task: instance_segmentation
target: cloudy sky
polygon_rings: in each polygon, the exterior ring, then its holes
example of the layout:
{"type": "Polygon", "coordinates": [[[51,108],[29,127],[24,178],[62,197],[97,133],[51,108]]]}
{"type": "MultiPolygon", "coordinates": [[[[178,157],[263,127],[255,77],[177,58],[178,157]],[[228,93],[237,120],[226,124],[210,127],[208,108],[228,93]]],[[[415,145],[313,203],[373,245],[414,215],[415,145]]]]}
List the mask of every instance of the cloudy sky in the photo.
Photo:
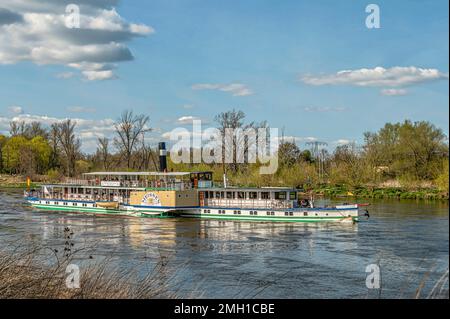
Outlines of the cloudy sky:
{"type": "Polygon", "coordinates": [[[45,124],[71,117],[77,120],[85,151],[92,151],[96,137],[111,135],[113,122],[125,108],[150,115],[154,142],[159,140],[175,127],[188,126],[193,119],[202,119],[207,127],[216,113],[233,108],[241,109],[254,121],[268,120],[272,127],[284,128],[285,134],[294,137],[301,146],[308,141],[319,140],[335,145],[353,141],[362,142],[363,132],[377,130],[387,122],[429,120],[448,134],[449,99],[448,82],[449,41],[448,1],[376,1],[381,10],[381,29],[368,29],[365,22],[367,1],[231,0],[155,0],[149,1],[111,0],[0,0],[0,132],[7,131],[10,120],[42,120],[45,124]],[[77,4],[80,10],[79,28],[68,28],[75,21],[66,15],[66,5],[77,4]]]}

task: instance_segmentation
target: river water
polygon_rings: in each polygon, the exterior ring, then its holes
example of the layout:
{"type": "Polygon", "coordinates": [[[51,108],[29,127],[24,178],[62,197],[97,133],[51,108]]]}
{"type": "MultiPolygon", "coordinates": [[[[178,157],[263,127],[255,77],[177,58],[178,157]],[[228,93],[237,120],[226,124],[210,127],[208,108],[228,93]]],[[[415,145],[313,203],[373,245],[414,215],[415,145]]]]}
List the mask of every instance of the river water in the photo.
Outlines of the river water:
{"type": "MultiPolygon", "coordinates": [[[[447,270],[449,263],[449,202],[436,202],[383,200],[371,201],[369,209],[371,217],[355,225],[331,223],[310,224],[292,223],[271,223],[182,219],[140,219],[117,217],[103,217],[80,214],[37,211],[26,206],[19,190],[0,190],[0,248],[6,249],[16,243],[28,245],[41,244],[55,249],[64,245],[64,228],[68,227],[74,232],[73,239],[75,248],[85,247],[78,257],[82,264],[105,259],[122,269],[133,269],[145,274],[157,263],[164,260],[173,278],[180,283],[177,294],[181,297],[228,298],[413,298],[418,288],[422,286],[420,296],[427,297],[436,283],[447,270]],[[367,270],[376,270],[377,265],[380,271],[380,289],[370,289],[366,286],[367,270]]],[[[448,280],[443,290],[448,298],[448,280]]]]}

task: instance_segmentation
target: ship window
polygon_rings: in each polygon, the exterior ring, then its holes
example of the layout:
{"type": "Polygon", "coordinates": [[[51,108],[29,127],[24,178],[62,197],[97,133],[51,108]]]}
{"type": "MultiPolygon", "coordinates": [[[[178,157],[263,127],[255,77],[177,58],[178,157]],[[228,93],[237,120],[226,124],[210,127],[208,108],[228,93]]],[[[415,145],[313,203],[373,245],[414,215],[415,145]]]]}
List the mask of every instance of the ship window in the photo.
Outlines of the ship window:
{"type": "Polygon", "coordinates": [[[289,212],[285,212],[285,216],[289,216],[289,212]]]}
{"type": "Polygon", "coordinates": [[[204,196],[205,199],[208,199],[209,197],[209,192],[202,192],[203,195],[201,196],[204,196]]]}
{"type": "Polygon", "coordinates": [[[295,192],[290,192],[289,194],[290,200],[296,200],[297,198],[297,193],[295,192]]]}
{"type": "Polygon", "coordinates": [[[216,194],[215,198],[217,199],[220,199],[220,192],[216,192],[215,196],[216,194]]]}
{"type": "Polygon", "coordinates": [[[53,204],[58,205],[59,205],[59,202],[56,202],[53,204]]]}
{"type": "Polygon", "coordinates": [[[304,212],[304,216],[308,216],[308,212],[304,212]]]}
{"type": "Polygon", "coordinates": [[[254,215],[258,215],[258,212],[256,211],[254,211],[254,215]]]}
{"type": "Polygon", "coordinates": [[[289,215],[292,216],[293,216],[293,212],[290,212],[289,215]]]}
{"type": "Polygon", "coordinates": [[[234,197],[234,192],[227,192],[226,194],[226,198],[229,199],[234,199],[235,195],[234,197]]]}
{"type": "Polygon", "coordinates": [[[271,215],[274,216],[276,214],[273,212],[271,212],[271,215]]]}
{"type": "Polygon", "coordinates": [[[268,192],[261,192],[261,199],[270,199],[270,193],[268,192]]]}
{"type": "Polygon", "coordinates": [[[250,215],[253,215],[253,211],[250,211],[250,215]]]}
{"type": "Polygon", "coordinates": [[[245,192],[237,192],[238,198],[239,199],[245,199],[245,192]]]}
{"type": "Polygon", "coordinates": [[[275,192],[275,199],[278,200],[285,200],[286,198],[286,192],[275,192]]]}
{"type": "Polygon", "coordinates": [[[209,198],[212,198],[210,199],[214,198],[214,192],[210,191],[209,194],[209,198]]]}
{"type": "Polygon", "coordinates": [[[77,203],[72,203],[73,206],[77,206],[77,203]]]}
{"type": "Polygon", "coordinates": [[[69,204],[66,202],[64,202],[64,206],[67,206],[69,204]]]}
{"type": "Polygon", "coordinates": [[[238,211],[239,216],[241,213],[241,211],[238,211]]]}
{"type": "Polygon", "coordinates": [[[252,199],[257,199],[258,197],[257,196],[257,192],[249,192],[249,198],[252,199]]]}
{"type": "Polygon", "coordinates": [[[270,216],[271,214],[271,212],[267,212],[267,215],[270,216]]]}

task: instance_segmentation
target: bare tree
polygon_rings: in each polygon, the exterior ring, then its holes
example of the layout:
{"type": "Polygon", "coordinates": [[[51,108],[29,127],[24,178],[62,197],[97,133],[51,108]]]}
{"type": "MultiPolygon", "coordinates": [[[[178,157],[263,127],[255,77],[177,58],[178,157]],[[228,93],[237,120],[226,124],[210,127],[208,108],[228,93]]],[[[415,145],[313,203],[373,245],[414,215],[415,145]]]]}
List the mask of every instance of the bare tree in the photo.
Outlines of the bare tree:
{"type": "Polygon", "coordinates": [[[237,151],[238,149],[243,150],[244,159],[249,157],[248,156],[249,149],[257,144],[258,140],[257,131],[258,128],[267,128],[267,122],[256,123],[252,122],[245,124],[245,118],[246,116],[244,112],[233,109],[233,110],[221,113],[215,116],[215,121],[218,125],[218,129],[221,135],[222,141],[222,161],[223,173],[226,174],[227,166],[233,171],[236,172],[239,167],[237,161],[238,156],[237,151]],[[233,134],[232,140],[227,140],[226,135],[227,129],[232,129],[235,133],[237,129],[242,129],[244,134],[239,135],[233,134]],[[256,136],[252,137],[245,134],[245,133],[249,128],[255,130],[256,136]],[[226,166],[225,160],[227,158],[232,158],[234,162],[226,166]]]}
{"type": "Polygon", "coordinates": [[[81,143],[80,139],[76,137],[75,132],[76,123],[69,119],[57,125],[58,132],[58,141],[64,154],[66,158],[67,166],[67,172],[69,176],[74,176],[75,174],[76,160],[80,153],[81,143]]]}
{"type": "Polygon", "coordinates": [[[51,146],[52,150],[52,152],[50,157],[49,166],[51,168],[55,168],[59,166],[59,128],[57,123],[53,123],[50,127],[49,133],[48,136],[49,145],[51,146]]]}
{"type": "Polygon", "coordinates": [[[35,121],[34,121],[29,124],[26,125],[24,134],[27,138],[32,139],[35,137],[40,136],[47,140],[48,136],[48,132],[47,129],[43,127],[41,122],[35,121]]]}
{"type": "Polygon", "coordinates": [[[114,140],[115,145],[125,159],[128,170],[132,167],[131,161],[133,153],[136,149],[138,147],[141,135],[148,132],[152,130],[146,126],[149,121],[149,117],[142,114],[140,115],[134,115],[133,111],[127,110],[122,113],[122,115],[114,125],[116,132],[117,136],[114,140]]]}
{"type": "Polygon", "coordinates": [[[10,124],[10,130],[9,132],[11,136],[12,137],[20,135],[24,135],[26,130],[26,125],[24,121],[11,121],[10,124]]]}
{"type": "Polygon", "coordinates": [[[98,138],[97,155],[101,162],[104,170],[108,171],[110,167],[111,162],[110,158],[109,145],[109,139],[105,137],[103,138],[98,138]]]}

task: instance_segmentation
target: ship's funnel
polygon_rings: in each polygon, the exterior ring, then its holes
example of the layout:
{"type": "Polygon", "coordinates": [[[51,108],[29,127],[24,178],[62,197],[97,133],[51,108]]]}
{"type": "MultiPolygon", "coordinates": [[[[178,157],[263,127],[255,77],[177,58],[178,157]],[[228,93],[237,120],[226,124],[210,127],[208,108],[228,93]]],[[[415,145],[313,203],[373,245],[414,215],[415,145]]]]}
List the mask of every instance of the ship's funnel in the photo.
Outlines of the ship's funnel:
{"type": "Polygon", "coordinates": [[[159,168],[160,166],[160,172],[167,172],[167,158],[166,143],[164,142],[160,142],[159,145],[159,157],[160,163],[159,168]]]}

